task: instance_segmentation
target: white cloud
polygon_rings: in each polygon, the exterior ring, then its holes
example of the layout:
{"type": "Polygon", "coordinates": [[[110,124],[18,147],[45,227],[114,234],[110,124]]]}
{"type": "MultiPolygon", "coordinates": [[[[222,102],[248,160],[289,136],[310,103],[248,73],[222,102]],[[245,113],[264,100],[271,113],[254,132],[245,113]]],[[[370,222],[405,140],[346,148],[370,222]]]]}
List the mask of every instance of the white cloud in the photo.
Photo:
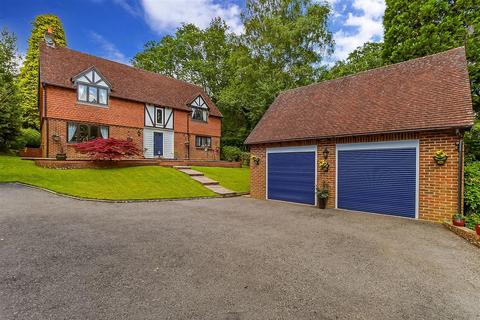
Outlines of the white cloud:
{"type": "Polygon", "coordinates": [[[174,30],[183,23],[191,23],[201,28],[206,28],[214,17],[221,17],[231,29],[235,33],[239,34],[243,32],[243,26],[240,18],[241,8],[235,4],[227,4],[223,5],[216,3],[212,0],[141,0],[147,22],[152,29],[160,34],[174,30]]]}
{"type": "Polygon", "coordinates": [[[90,34],[91,39],[100,46],[101,50],[102,48],[104,58],[115,61],[125,64],[130,64],[129,59],[112,43],[106,39],[101,35],[95,32],[91,31],[90,34]]]}
{"type": "Polygon", "coordinates": [[[334,34],[334,38],[336,45],[334,56],[335,60],[342,60],[346,58],[348,54],[366,42],[371,41],[378,41],[383,39],[383,25],[382,20],[386,5],[385,4],[385,0],[353,0],[353,8],[361,12],[360,14],[353,14],[349,12],[343,25],[348,27],[352,27],[355,31],[351,32],[341,29],[334,34]]]}

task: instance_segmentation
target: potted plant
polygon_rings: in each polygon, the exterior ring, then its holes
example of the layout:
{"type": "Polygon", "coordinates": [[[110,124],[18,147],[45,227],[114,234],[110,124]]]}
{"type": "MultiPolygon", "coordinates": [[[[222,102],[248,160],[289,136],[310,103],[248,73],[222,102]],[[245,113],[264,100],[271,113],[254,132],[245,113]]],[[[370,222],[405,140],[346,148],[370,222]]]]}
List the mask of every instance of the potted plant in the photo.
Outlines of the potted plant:
{"type": "Polygon", "coordinates": [[[66,160],[67,158],[66,154],[64,150],[64,146],[62,142],[61,136],[57,134],[53,134],[52,137],[53,141],[59,145],[59,153],[56,154],[56,160],[66,160]]]}
{"type": "Polygon", "coordinates": [[[442,165],[447,161],[448,157],[448,155],[443,151],[445,150],[439,150],[437,151],[436,151],[434,156],[433,158],[438,165],[442,165]]]}
{"type": "Polygon", "coordinates": [[[328,186],[325,181],[323,184],[321,188],[320,189],[317,185],[316,190],[316,192],[318,200],[318,207],[321,209],[325,209],[328,200],[329,194],[328,186]]]}
{"type": "Polygon", "coordinates": [[[320,169],[324,172],[327,172],[329,169],[329,163],[325,160],[321,160],[319,161],[319,165],[320,169]]]}
{"type": "Polygon", "coordinates": [[[453,216],[452,221],[453,225],[456,226],[464,227],[465,225],[465,217],[461,214],[458,213],[453,216]]]}

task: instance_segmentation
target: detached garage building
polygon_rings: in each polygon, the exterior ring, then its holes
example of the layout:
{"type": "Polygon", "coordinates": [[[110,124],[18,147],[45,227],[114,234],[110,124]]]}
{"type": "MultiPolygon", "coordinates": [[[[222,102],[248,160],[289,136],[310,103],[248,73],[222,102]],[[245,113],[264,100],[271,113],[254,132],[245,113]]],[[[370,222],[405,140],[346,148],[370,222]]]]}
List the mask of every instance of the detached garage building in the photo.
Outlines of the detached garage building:
{"type": "Polygon", "coordinates": [[[436,221],[448,219],[462,207],[463,169],[463,132],[473,125],[474,118],[465,52],[462,47],[441,53],[368,71],[334,80],[282,92],[270,107],[246,141],[250,147],[252,155],[260,159],[251,163],[251,194],[254,198],[277,200],[316,205],[315,186],[328,185],[329,195],[327,207],[385,214],[436,221]],[[434,160],[435,152],[442,149],[449,158],[442,164],[434,160]],[[320,163],[328,162],[328,171],[322,170],[320,163]]]}

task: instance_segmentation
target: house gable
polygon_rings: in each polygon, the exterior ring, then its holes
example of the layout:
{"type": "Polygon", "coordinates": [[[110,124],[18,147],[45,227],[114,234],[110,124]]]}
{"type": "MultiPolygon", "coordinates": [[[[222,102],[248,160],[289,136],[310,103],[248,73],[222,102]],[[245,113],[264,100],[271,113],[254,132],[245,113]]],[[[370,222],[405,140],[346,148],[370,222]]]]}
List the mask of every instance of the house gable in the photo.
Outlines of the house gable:
{"type": "Polygon", "coordinates": [[[73,77],[72,76],[72,81],[76,87],[79,83],[89,84],[87,85],[93,85],[111,90],[112,86],[111,85],[101,73],[93,66],[86,70],[73,77]]]}

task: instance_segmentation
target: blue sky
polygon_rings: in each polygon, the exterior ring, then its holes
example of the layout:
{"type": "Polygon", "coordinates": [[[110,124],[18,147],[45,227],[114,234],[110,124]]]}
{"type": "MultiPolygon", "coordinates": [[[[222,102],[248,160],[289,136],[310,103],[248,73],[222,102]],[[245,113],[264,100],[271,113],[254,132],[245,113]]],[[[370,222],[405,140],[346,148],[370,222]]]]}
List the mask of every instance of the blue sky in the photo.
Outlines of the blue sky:
{"type": "MultiPolygon", "coordinates": [[[[221,16],[227,23],[233,32],[242,33],[240,14],[245,5],[244,0],[81,0],[2,0],[0,12],[0,27],[6,27],[17,34],[20,53],[25,53],[27,46],[27,41],[32,27],[31,22],[37,14],[52,13],[59,16],[63,23],[67,38],[68,46],[73,49],[125,63],[129,63],[130,59],[141,49],[146,41],[159,39],[166,34],[172,34],[182,22],[192,23],[204,28],[214,16],[221,16]]],[[[367,41],[380,41],[382,37],[382,19],[385,6],[384,0],[326,0],[333,8],[329,23],[330,29],[334,34],[336,45],[336,52],[329,62],[345,58],[353,49],[367,41]]]]}

